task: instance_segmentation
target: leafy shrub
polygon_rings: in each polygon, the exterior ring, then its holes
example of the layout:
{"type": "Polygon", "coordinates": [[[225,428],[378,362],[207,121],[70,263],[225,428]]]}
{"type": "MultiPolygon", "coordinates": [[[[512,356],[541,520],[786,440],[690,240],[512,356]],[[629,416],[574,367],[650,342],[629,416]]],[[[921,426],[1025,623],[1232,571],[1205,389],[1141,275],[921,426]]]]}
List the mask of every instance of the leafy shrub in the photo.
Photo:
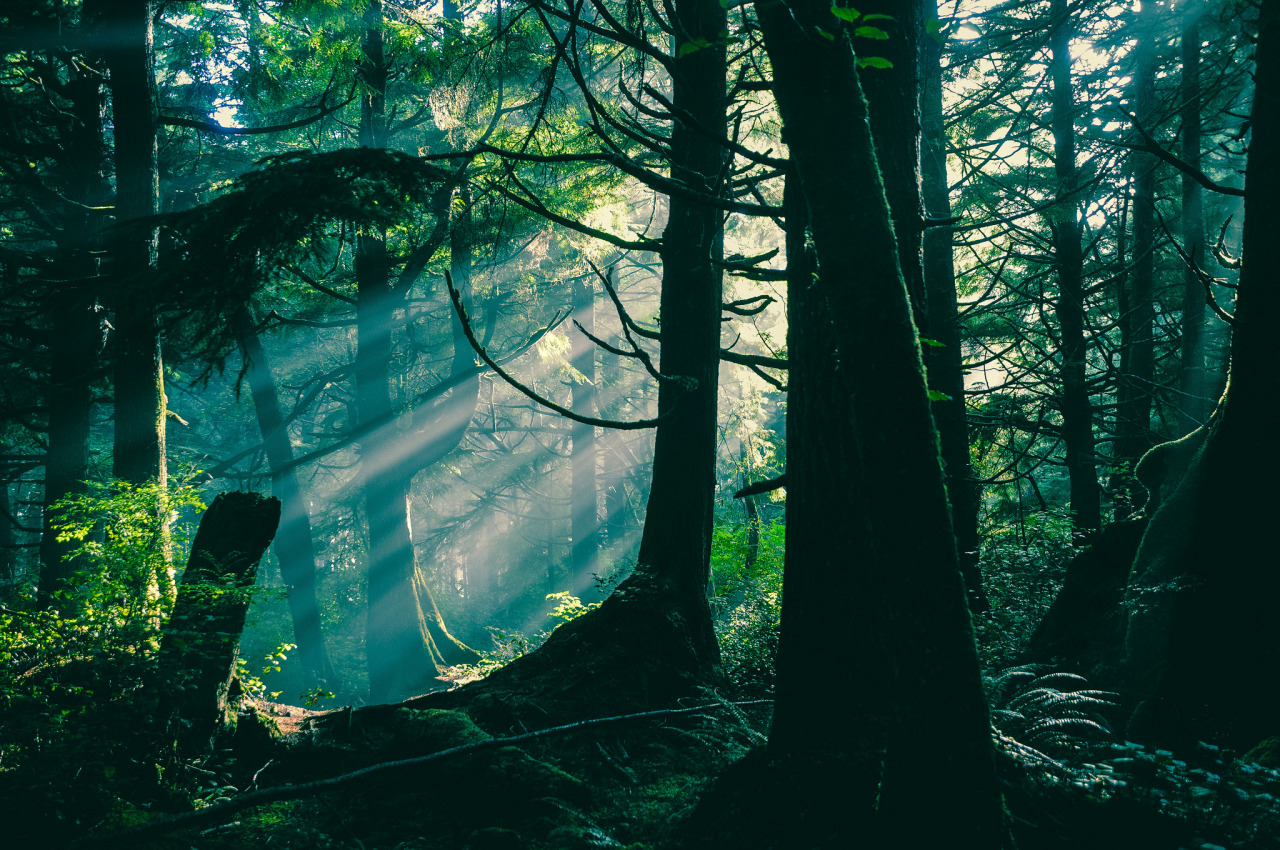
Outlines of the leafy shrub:
{"type": "Polygon", "coordinates": [[[760,524],[758,548],[754,564],[747,568],[748,528],[747,522],[717,523],[712,552],[713,612],[715,616],[723,668],[736,694],[747,697],[771,695],[774,690],[781,607],[785,533],[785,524],[780,521],[765,521],[760,524]]]}
{"type": "Polygon", "coordinates": [[[1067,565],[1078,549],[1069,516],[1051,512],[1042,512],[1026,516],[1023,524],[991,530],[981,552],[979,564],[991,609],[985,616],[975,618],[975,628],[984,669],[998,669],[1009,665],[1027,645],[1031,636],[1061,589],[1067,565]]]}

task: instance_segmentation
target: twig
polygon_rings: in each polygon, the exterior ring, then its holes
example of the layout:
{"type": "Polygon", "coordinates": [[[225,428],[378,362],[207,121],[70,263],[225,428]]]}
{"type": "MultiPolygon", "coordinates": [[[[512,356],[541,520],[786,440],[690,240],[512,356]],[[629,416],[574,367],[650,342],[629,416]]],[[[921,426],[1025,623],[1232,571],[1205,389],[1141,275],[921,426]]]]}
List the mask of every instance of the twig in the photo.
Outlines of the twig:
{"type": "MultiPolygon", "coordinates": [[[[594,418],[577,413],[544,397],[509,374],[490,356],[476,338],[460,296],[448,271],[444,277],[456,313],[468,341],[481,359],[512,387],[535,402],[556,412],[569,419],[583,424],[618,430],[637,430],[655,427],[674,412],[675,407],[655,418],[638,420],[629,422],[594,418]]],[[[687,389],[694,389],[697,384],[688,378],[682,378],[687,389]]]]}

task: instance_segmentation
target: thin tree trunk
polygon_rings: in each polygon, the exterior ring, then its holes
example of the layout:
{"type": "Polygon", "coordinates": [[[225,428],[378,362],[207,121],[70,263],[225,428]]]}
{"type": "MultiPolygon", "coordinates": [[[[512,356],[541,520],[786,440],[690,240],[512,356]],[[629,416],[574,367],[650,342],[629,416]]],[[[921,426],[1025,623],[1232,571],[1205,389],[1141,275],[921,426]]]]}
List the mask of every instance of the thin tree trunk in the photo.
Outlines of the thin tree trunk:
{"type": "MultiPolygon", "coordinates": [[[[71,102],[72,121],[66,144],[67,169],[71,176],[65,188],[68,197],[84,205],[82,211],[70,214],[57,250],[58,266],[65,281],[59,284],[49,304],[54,317],[49,338],[50,358],[47,447],[43,505],[43,529],[40,544],[40,594],[43,604],[51,603],[53,594],[66,588],[77,566],[66,558],[75,544],[58,542],[54,528],[52,506],[62,498],[82,493],[89,473],[92,396],[89,375],[96,365],[101,343],[100,320],[96,310],[95,295],[88,282],[96,277],[99,264],[93,253],[104,215],[91,209],[107,206],[110,198],[109,166],[104,134],[105,93],[98,70],[88,65],[64,88],[71,102]]],[[[84,10],[87,25],[96,14],[92,2],[84,10]]]]}
{"type": "MultiPolygon", "coordinates": [[[[1189,267],[1183,274],[1181,361],[1178,384],[1180,392],[1176,405],[1179,437],[1189,433],[1207,422],[1213,399],[1206,367],[1206,307],[1203,287],[1197,274],[1189,267]]],[[[1181,69],[1180,91],[1182,125],[1180,135],[1182,161],[1199,169],[1202,142],[1201,115],[1202,102],[1199,65],[1201,41],[1200,23],[1204,10],[1199,0],[1187,4],[1181,37],[1181,69]]],[[[1202,186],[1187,173],[1181,176],[1182,196],[1182,235],[1185,252],[1199,264],[1208,264],[1202,186]]]]}
{"type": "Polygon", "coordinates": [[[300,662],[308,679],[316,681],[334,681],[335,675],[324,640],[316,591],[316,565],[308,506],[293,465],[293,450],[280,405],[270,365],[250,315],[245,309],[238,319],[247,330],[241,341],[247,379],[249,384],[272,478],[272,492],[281,504],[281,519],[273,543],[287,595],[300,662]]]}
{"type": "MultiPolygon", "coordinates": [[[[588,586],[592,576],[599,571],[600,530],[597,488],[597,453],[595,427],[574,421],[572,425],[571,495],[572,580],[576,591],[588,586]]],[[[572,366],[582,375],[583,383],[572,384],[571,408],[576,412],[591,417],[596,417],[596,388],[595,343],[574,328],[569,331],[573,347],[572,366]]],[[[588,333],[594,334],[594,286],[591,278],[585,277],[573,283],[573,318],[588,333]]]]}
{"type": "Polygon", "coordinates": [[[1080,531],[1097,530],[1101,524],[1100,490],[1097,481],[1093,427],[1093,410],[1087,385],[1083,258],[1079,217],[1079,179],[1075,150],[1075,115],[1070,44],[1074,29],[1065,0],[1054,0],[1050,3],[1052,108],[1055,168],[1058,180],[1057,203],[1053,215],[1052,230],[1059,291],[1054,308],[1059,330],[1060,405],[1074,525],[1080,531]]]}
{"type": "MultiPolygon", "coordinates": [[[[776,759],[808,759],[823,767],[817,780],[841,781],[847,808],[835,820],[843,838],[868,838],[864,825],[910,847],[965,846],[997,848],[1008,844],[974,639],[958,561],[918,341],[866,115],[867,111],[849,42],[822,0],[798,0],[787,5],[759,3],[756,7],[774,73],[774,89],[792,159],[806,199],[820,278],[811,286],[825,302],[833,345],[824,353],[839,380],[823,389],[836,397],[853,435],[840,469],[820,473],[828,488],[800,494],[802,498],[845,500],[855,508],[838,543],[827,526],[811,545],[839,562],[839,572],[822,575],[812,563],[789,562],[787,573],[810,573],[803,583],[786,586],[778,689],[770,749],[776,759]],[[884,659],[858,662],[889,677],[884,690],[820,659],[814,648],[848,640],[850,598],[830,591],[827,581],[844,582],[840,573],[852,573],[871,605],[881,602],[881,622],[851,648],[850,656],[884,652],[884,659]],[[804,647],[794,643],[797,618],[785,610],[799,603],[802,618],[828,624],[827,640],[804,647]],[[880,741],[863,729],[864,706],[872,719],[885,718],[883,776],[868,769],[880,741]],[[933,800],[930,817],[920,817],[919,800],[933,800]],[[828,725],[819,718],[840,715],[845,722],[828,725]],[[819,726],[828,731],[819,742],[811,732],[819,726]],[[870,690],[851,706],[846,696],[870,690]],[[819,35],[834,30],[837,38],[828,42],[819,35]]],[[[819,471],[834,460],[829,442],[811,439],[800,447],[789,443],[789,468],[819,471]]],[[[826,322],[822,315],[792,314],[805,331],[826,322]]],[[[919,179],[914,173],[889,173],[889,181],[919,179]]],[[[797,542],[788,526],[788,551],[797,542]]]]}
{"type": "MultiPolygon", "coordinates": [[[[1117,388],[1117,437],[1114,461],[1133,465],[1152,445],[1150,423],[1155,382],[1154,365],[1154,261],[1156,162],[1152,155],[1136,151],[1129,157],[1133,180],[1133,255],[1132,270],[1127,279],[1129,285],[1121,306],[1124,331],[1122,366],[1117,388]]],[[[1157,8],[1149,3],[1140,14],[1132,92],[1135,116],[1143,127],[1153,126],[1152,102],[1156,78],[1155,31],[1157,8]]],[[[1134,506],[1122,499],[1116,506],[1116,520],[1126,519],[1134,506]]]]}
{"type": "MultiPolygon", "coordinates": [[[[717,431],[717,401],[723,273],[717,262],[723,255],[723,228],[721,211],[673,195],[660,253],[663,267],[660,307],[662,318],[660,344],[662,373],[689,380],[687,386],[665,381],[659,389],[659,412],[670,416],[656,428],[652,481],[637,563],[681,604],[699,636],[697,651],[713,662],[719,656],[704,595],[710,575],[710,545],[714,515],[717,431]]],[[[679,0],[675,4],[675,69],[672,76],[673,102],[677,114],[687,114],[703,128],[718,128],[726,126],[726,53],[720,38],[727,26],[725,7],[717,0],[679,0]],[[702,39],[708,46],[682,51],[682,44],[702,39]]],[[[672,177],[713,197],[720,194],[725,151],[719,144],[678,118],[672,127],[671,158],[672,177]]]]}
{"type": "MultiPolygon", "coordinates": [[[[963,345],[958,313],[953,250],[953,231],[949,225],[927,229],[923,236],[923,270],[929,313],[928,336],[943,347],[925,351],[929,388],[947,397],[933,403],[932,410],[939,434],[952,521],[971,610],[978,614],[990,609],[978,567],[979,543],[978,522],[981,488],[973,478],[966,418],[963,345]]],[[[921,150],[922,198],[929,219],[944,220],[951,218],[941,69],[942,47],[940,40],[926,36],[921,42],[923,90],[921,108],[922,144],[921,150]]]]}

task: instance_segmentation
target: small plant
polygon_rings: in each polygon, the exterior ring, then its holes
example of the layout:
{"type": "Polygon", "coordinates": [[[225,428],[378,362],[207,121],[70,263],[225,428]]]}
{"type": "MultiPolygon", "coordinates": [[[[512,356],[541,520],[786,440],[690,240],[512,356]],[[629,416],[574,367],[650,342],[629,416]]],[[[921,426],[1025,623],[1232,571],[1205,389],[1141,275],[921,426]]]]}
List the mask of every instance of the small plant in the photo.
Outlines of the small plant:
{"type": "Polygon", "coordinates": [[[547,615],[560,621],[549,631],[540,631],[529,637],[520,632],[504,632],[492,627],[488,628],[495,648],[482,654],[477,663],[451,666],[443,669],[436,678],[449,683],[454,688],[482,679],[516,659],[531,652],[543,643],[552,631],[600,607],[600,602],[587,604],[567,591],[546,594],[546,600],[556,600],[556,605],[547,615]]]}
{"type": "Polygon", "coordinates": [[[1114,738],[1110,716],[1120,708],[1119,696],[1113,692],[1089,689],[1086,678],[1072,673],[1050,671],[1043,665],[1025,665],[1006,669],[985,680],[994,726],[1020,743],[1051,755],[1069,754],[1095,743],[1114,738]]]}
{"type": "Polygon", "coordinates": [[[316,686],[302,693],[299,697],[305,707],[311,708],[317,706],[321,701],[335,699],[337,694],[320,686],[316,686]]]}
{"type": "Polygon", "coordinates": [[[979,564],[990,605],[989,613],[973,619],[984,669],[999,669],[1008,665],[1022,652],[1061,588],[1068,562],[1079,551],[1069,516],[1048,512],[1029,515],[1021,525],[992,531],[982,550],[979,564]]]}
{"type": "MultiPolygon", "coordinates": [[[[250,673],[248,662],[239,657],[236,662],[238,675],[243,693],[252,699],[277,699],[284,691],[267,692],[265,682],[260,676],[250,673]]],[[[265,655],[263,659],[266,663],[261,669],[261,676],[268,676],[273,673],[280,672],[282,663],[287,660],[287,653],[297,648],[296,644],[285,643],[278,645],[274,651],[265,655]]]]}

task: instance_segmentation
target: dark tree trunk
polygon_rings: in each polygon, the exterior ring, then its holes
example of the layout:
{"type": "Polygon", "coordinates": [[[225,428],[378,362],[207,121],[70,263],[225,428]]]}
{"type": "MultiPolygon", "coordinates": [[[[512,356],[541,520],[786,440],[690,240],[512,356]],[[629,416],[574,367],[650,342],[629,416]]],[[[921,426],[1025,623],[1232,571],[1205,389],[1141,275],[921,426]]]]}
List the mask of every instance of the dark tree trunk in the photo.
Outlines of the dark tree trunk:
{"type": "MultiPolygon", "coordinates": [[[[84,209],[68,217],[57,252],[58,266],[64,279],[51,297],[52,326],[49,338],[50,360],[47,449],[43,505],[43,529],[40,544],[40,594],[43,604],[49,604],[53,594],[66,587],[77,566],[66,558],[74,544],[59,542],[52,526],[52,506],[62,498],[82,493],[89,469],[92,398],[89,375],[96,365],[101,343],[100,321],[89,281],[97,276],[98,262],[93,253],[103,225],[103,213],[90,210],[110,203],[109,165],[104,136],[104,90],[97,69],[77,70],[78,76],[64,88],[71,102],[72,121],[66,144],[67,170],[70,176],[64,189],[68,197],[84,205],[84,209]]],[[[88,4],[84,14],[91,15],[93,4],[88,4]]]]}
{"type": "Polygon", "coordinates": [[[1280,621],[1273,610],[1280,593],[1280,572],[1274,568],[1275,500],[1232,495],[1257,493],[1258,483],[1280,479],[1280,456],[1272,448],[1275,405],[1280,389],[1271,324],[1280,311],[1280,289],[1274,285],[1274,270],[1280,261],[1275,200],[1280,194],[1280,171],[1274,166],[1280,155],[1280,5],[1260,5],[1252,131],[1246,179],[1243,257],[1232,340],[1229,385],[1186,469],[1170,497],[1155,514],[1136,558],[1128,595],[1142,603],[1131,610],[1126,644],[1133,687],[1160,697],[1163,710],[1147,735],[1189,745],[1210,730],[1231,747],[1246,748],[1280,731],[1265,673],[1280,664],[1280,621]]]}
{"type": "Polygon", "coordinates": [[[215,498],[200,523],[173,611],[161,637],[160,658],[163,718],[167,720],[181,759],[192,759],[207,755],[223,722],[231,680],[235,672],[238,647],[250,601],[248,591],[255,582],[257,564],[271,542],[280,517],[280,503],[276,499],[246,492],[229,492],[215,498]]]}
{"type": "MultiPolygon", "coordinates": [[[[972,628],[959,566],[918,341],[852,52],[826,2],[806,0],[785,5],[762,3],[756,7],[774,71],[774,89],[792,158],[807,204],[820,279],[810,286],[827,315],[791,312],[799,334],[827,325],[831,344],[817,354],[838,379],[820,388],[839,402],[837,422],[846,422],[851,438],[837,449],[821,421],[802,417],[798,434],[789,428],[788,471],[813,478],[789,482],[789,501],[802,500],[795,513],[828,500],[849,505],[852,512],[837,526],[789,528],[779,686],[769,748],[775,758],[819,764],[811,782],[839,781],[847,809],[833,818],[830,846],[877,831],[902,846],[1004,847],[1008,842],[972,628]],[[852,642],[848,659],[833,668],[814,648],[852,642]],[[850,603],[877,612],[863,625],[849,615],[850,603]],[[920,799],[935,801],[929,817],[919,815],[920,799]],[[793,547],[818,555],[793,561],[793,547]],[[857,582],[856,594],[832,592],[857,582]],[[834,41],[822,40],[819,30],[837,32],[834,41]]],[[[791,381],[818,390],[803,374],[804,362],[792,364],[791,381]]],[[[889,173],[889,181],[919,179],[911,173],[889,173]]]]}
{"type": "MultiPolygon", "coordinates": [[[[144,289],[158,251],[155,230],[142,235],[125,231],[115,239],[113,263],[115,348],[114,391],[115,396],[114,473],[117,478],[137,484],[151,480],[166,483],[165,448],[165,401],[157,319],[144,289]]],[[[103,50],[110,73],[116,173],[116,221],[121,222],[152,216],[158,212],[157,116],[154,85],[153,4],[148,0],[125,0],[104,4],[104,29],[112,34],[103,50]]]]}
{"type": "MultiPolygon", "coordinates": [[[[247,380],[249,384],[272,478],[272,492],[281,504],[280,524],[274,540],[274,548],[286,590],[300,662],[309,680],[332,681],[335,677],[323,636],[316,592],[316,569],[309,510],[294,467],[292,446],[281,409],[269,362],[256,330],[249,330],[241,340],[247,380]]],[[[239,318],[243,326],[252,329],[253,322],[246,309],[239,318]]]]}
{"type": "MultiPolygon", "coordinates": [[[[572,422],[571,493],[572,580],[575,592],[589,585],[592,575],[599,571],[600,529],[597,489],[597,453],[595,427],[577,422],[572,422]]],[[[596,387],[595,344],[575,328],[569,332],[573,347],[572,365],[582,376],[584,382],[572,384],[571,408],[576,412],[589,417],[596,417],[596,387]]],[[[594,334],[594,287],[591,277],[573,282],[573,318],[586,332],[594,334]]]]}
{"type": "MultiPolygon", "coordinates": [[[[1206,363],[1206,307],[1203,287],[1197,274],[1189,267],[1183,274],[1181,361],[1178,384],[1180,392],[1176,406],[1179,437],[1189,433],[1207,422],[1213,399],[1206,363]]],[[[1181,160],[1198,169],[1201,158],[1201,114],[1202,102],[1199,65],[1201,41],[1200,24],[1203,8],[1196,3],[1189,3],[1181,36],[1181,61],[1180,99],[1182,105],[1181,160]]],[[[1208,265],[1202,186],[1193,178],[1185,173],[1181,176],[1182,195],[1182,235],[1185,252],[1198,263],[1208,265]]]]}
{"type": "Polygon", "coordinates": [[[1051,42],[1052,116],[1055,168],[1058,180],[1056,208],[1052,211],[1052,231],[1059,290],[1054,309],[1059,332],[1060,405],[1074,525],[1080,531],[1099,529],[1101,522],[1100,490],[1097,479],[1093,427],[1093,410],[1087,384],[1086,362],[1087,348],[1081,232],[1079,220],[1079,179],[1075,150],[1075,111],[1069,45],[1075,30],[1065,0],[1052,0],[1050,6],[1051,42]]]}
{"type": "Polygon", "coordinates": [[[885,172],[917,175],[915,180],[904,180],[885,186],[903,275],[911,301],[916,326],[923,335],[930,336],[932,304],[927,299],[921,257],[922,229],[922,204],[919,168],[921,145],[920,78],[920,39],[924,32],[923,0],[870,0],[857,5],[864,16],[878,14],[890,17],[870,20],[866,23],[886,32],[889,39],[877,42],[868,51],[893,63],[889,68],[867,67],[860,70],[859,76],[868,105],[877,158],[885,172]]]}
{"type": "MultiPolygon", "coordinates": [[[[8,593],[16,579],[16,537],[15,533],[16,527],[13,502],[10,496],[10,481],[7,476],[0,479],[0,581],[5,583],[5,593],[3,597],[7,599],[8,593]]],[[[7,451],[8,446],[0,442],[0,453],[7,451]]]]}
{"type": "MultiPolygon", "coordinates": [[[[981,488],[973,478],[966,419],[963,345],[957,305],[951,226],[929,228],[923,235],[923,269],[929,313],[928,336],[943,347],[926,350],[928,387],[947,396],[931,405],[938,430],[953,526],[971,611],[978,614],[990,609],[978,565],[979,546],[978,522],[981,488]]],[[[921,153],[922,197],[928,218],[942,220],[952,217],[946,164],[947,146],[944,121],[941,65],[942,43],[930,36],[920,41],[923,86],[921,107],[922,139],[921,153]]]]}
{"type": "MultiPolygon", "coordinates": [[[[717,262],[723,255],[722,214],[717,210],[673,195],[661,251],[663,278],[661,290],[661,369],[664,374],[689,379],[688,387],[665,381],[659,390],[659,412],[670,415],[656,430],[652,480],[638,559],[640,569],[650,575],[684,610],[699,638],[700,650],[713,664],[718,654],[705,597],[709,577],[716,467],[718,378],[723,274],[717,262]]],[[[703,128],[722,128],[726,121],[726,53],[719,40],[726,27],[726,8],[717,0],[680,0],[675,4],[676,66],[672,76],[673,101],[677,114],[687,114],[703,128]],[[700,39],[711,43],[694,51],[682,51],[679,44],[700,39]]],[[[673,121],[671,148],[672,177],[711,196],[720,195],[724,148],[680,119],[673,121]]]]}
{"type": "MultiPolygon", "coordinates": [[[[1132,272],[1127,276],[1128,288],[1122,303],[1120,320],[1124,328],[1121,371],[1118,379],[1117,396],[1115,461],[1133,466],[1152,444],[1150,425],[1154,385],[1154,261],[1156,162],[1152,155],[1136,151],[1130,156],[1130,168],[1133,178],[1133,213],[1132,272]]],[[[1143,127],[1153,126],[1153,90],[1156,84],[1155,17],[1160,10],[1148,3],[1140,14],[1132,92],[1135,116],[1143,127]]],[[[1116,505],[1116,520],[1124,520],[1135,506],[1130,500],[1121,498],[1116,505]]]]}

